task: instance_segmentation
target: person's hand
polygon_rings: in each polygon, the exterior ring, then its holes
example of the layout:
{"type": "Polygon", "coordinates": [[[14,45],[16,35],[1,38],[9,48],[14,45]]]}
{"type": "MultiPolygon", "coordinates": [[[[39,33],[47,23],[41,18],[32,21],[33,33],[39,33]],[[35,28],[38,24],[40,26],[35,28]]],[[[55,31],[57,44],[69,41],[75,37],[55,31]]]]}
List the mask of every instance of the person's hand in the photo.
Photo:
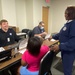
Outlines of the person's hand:
{"type": "Polygon", "coordinates": [[[54,51],[54,52],[58,52],[59,50],[59,45],[55,44],[57,45],[53,45],[50,49],[54,51]]]}
{"type": "Polygon", "coordinates": [[[49,42],[52,38],[52,37],[51,35],[49,39],[48,37],[49,42]]]}
{"type": "Polygon", "coordinates": [[[42,35],[47,35],[47,33],[45,32],[43,32],[42,35]]]}
{"type": "Polygon", "coordinates": [[[42,37],[38,34],[33,35],[36,36],[40,38],[42,37]]]}

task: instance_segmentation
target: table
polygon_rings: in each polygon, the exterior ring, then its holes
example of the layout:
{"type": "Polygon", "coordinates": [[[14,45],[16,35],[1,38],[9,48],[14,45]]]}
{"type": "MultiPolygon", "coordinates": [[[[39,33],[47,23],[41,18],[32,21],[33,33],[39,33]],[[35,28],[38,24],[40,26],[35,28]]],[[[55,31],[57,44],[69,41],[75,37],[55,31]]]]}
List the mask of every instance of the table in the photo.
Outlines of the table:
{"type": "Polygon", "coordinates": [[[18,53],[20,54],[16,55],[17,56],[10,59],[7,61],[0,63],[0,71],[2,71],[7,68],[17,63],[21,58],[22,54],[18,53]]]}
{"type": "Polygon", "coordinates": [[[56,44],[60,41],[58,40],[54,40],[48,41],[50,40],[44,40],[43,45],[51,46],[52,45],[56,44]]]}
{"type": "Polygon", "coordinates": [[[18,34],[16,35],[20,37],[24,36],[26,39],[26,35],[28,34],[21,32],[15,34],[18,34]]]}
{"type": "MultiPolygon", "coordinates": [[[[20,53],[19,53],[15,56],[17,57],[12,57],[10,60],[0,63],[0,72],[12,66],[17,63],[17,62],[21,60],[21,58],[22,54],[20,53]]],[[[52,45],[58,42],[58,41],[59,40],[55,41],[44,40],[43,45],[51,46],[52,45]]],[[[6,50],[10,47],[7,46],[3,48],[7,49],[6,50]]]]}

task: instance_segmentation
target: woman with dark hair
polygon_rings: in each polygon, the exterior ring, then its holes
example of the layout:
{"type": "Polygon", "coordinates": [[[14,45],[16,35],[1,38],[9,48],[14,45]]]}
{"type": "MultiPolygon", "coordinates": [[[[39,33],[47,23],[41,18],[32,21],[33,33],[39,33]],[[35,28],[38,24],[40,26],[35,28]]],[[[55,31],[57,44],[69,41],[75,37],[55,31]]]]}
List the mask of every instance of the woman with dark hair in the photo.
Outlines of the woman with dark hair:
{"type": "Polygon", "coordinates": [[[55,52],[59,50],[61,51],[62,62],[63,64],[64,75],[72,75],[73,61],[74,63],[75,55],[75,6],[71,6],[67,7],[67,9],[65,11],[65,18],[67,21],[67,22],[62,28],[59,33],[49,38],[53,38],[60,41],[60,44],[58,45],[54,45],[54,47],[52,47],[52,50],[56,51],[55,52]]]}
{"type": "Polygon", "coordinates": [[[40,65],[40,61],[42,57],[46,54],[49,49],[49,47],[45,45],[42,45],[42,40],[38,37],[33,37],[29,38],[27,46],[27,49],[22,56],[21,64],[23,65],[19,68],[19,74],[17,75],[38,75],[40,65]]]}

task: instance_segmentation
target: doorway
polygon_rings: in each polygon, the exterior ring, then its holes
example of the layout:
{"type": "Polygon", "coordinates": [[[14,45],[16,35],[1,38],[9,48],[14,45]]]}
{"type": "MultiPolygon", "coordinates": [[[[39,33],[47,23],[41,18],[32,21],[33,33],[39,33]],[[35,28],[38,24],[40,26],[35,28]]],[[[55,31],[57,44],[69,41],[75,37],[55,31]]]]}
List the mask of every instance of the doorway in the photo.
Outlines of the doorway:
{"type": "Polygon", "coordinates": [[[48,21],[49,11],[49,7],[44,7],[43,5],[42,10],[42,20],[44,21],[45,25],[45,30],[48,34],[48,21]]]}

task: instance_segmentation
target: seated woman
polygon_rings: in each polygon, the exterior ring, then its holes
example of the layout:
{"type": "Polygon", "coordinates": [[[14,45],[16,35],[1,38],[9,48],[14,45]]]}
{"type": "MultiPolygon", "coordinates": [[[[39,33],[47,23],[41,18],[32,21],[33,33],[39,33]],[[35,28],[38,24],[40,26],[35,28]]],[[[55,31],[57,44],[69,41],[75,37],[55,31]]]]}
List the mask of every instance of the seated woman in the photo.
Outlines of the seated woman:
{"type": "Polygon", "coordinates": [[[22,56],[22,58],[21,62],[22,66],[20,67],[18,71],[18,75],[38,75],[39,71],[40,63],[40,61],[44,55],[49,51],[47,50],[50,50],[48,46],[44,45],[42,45],[42,41],[43,42],[40,38],[35,36],[36,37],[33,37],[29,38],[27,46],[27,49],[22,56]]]}

